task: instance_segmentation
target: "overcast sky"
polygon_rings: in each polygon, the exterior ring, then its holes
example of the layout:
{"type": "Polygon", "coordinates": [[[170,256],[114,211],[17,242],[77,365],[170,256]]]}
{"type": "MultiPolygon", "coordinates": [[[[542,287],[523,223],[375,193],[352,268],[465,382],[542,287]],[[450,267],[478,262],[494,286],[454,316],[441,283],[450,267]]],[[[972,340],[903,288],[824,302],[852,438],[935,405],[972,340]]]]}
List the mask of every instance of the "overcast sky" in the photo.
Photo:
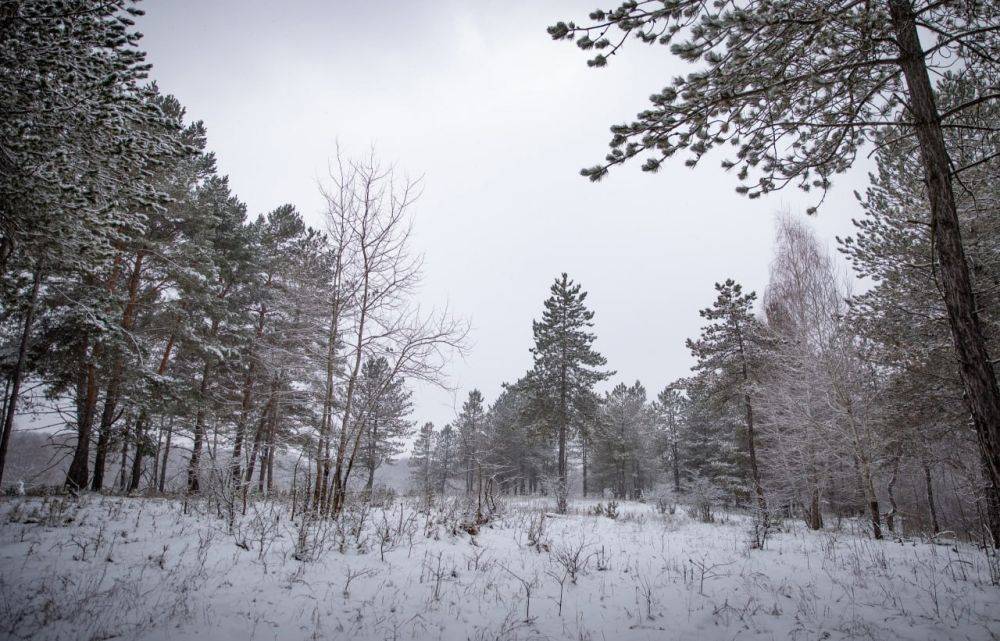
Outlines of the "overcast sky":
{"type": "MultiPolygon", "coordinates": [[[[425,180],[425,191],[415,210],[415,249],[426,256],[422,303],[449,306],[472,323],[472,350],[448,368],[457,393],[418,388],[414,420],[446,424],[469,389],[479,388],[491,403],[503,381],[513,381],[530,366],[531,320],[539,316],[551,282],[563,270],[585,287],[595,314],[597,345],[621,381],[642,380],[651,396],[691,367],[684,339],[698,334],[700,309],[714,300],[713,283],[731,276],[761,294],[767,281],[776,211],[787,210],[804,216],[808,196],[792,189],[754,202],[734,193],[735,179],[722,171],[715,153],[692,171],[679,156],[653,176],[628,165],[594,185],[577,174],[605,156],[609,124],[625,121],[647,105],[648,96],[688,69],[663,49],[633,41],[606,69],[588,69],[585,54],[571,44],[552,42],[544,28],[560,19],[584,21],[594,1],[499,2],[438,0],[341,2],[326,0],[147,0],[140,27],[155,79],[187,107],[190,118],[204,120],[221,171],[254,216],[287,202],[296,205],[310,223],[320,226],[322,203],[317,188],[338,140],[347,153],[359,154],[375,143],[380,157],[425,180]]],[[[835,236],[849,234],[859,210],[851,191],[865,189],[867,163],[840,177],[812,225],[832,249],[835,236]]]]}

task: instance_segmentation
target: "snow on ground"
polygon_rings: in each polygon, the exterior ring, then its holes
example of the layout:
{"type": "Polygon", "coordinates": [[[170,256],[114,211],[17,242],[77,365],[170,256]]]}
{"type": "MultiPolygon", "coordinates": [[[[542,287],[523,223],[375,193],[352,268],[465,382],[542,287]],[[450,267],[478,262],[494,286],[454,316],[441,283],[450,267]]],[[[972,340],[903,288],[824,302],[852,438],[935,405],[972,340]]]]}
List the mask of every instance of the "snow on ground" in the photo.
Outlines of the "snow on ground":
{"type": "Polygon", "coordinates": [[[471,535],[461,528],[463,507],[455,500],[424,514],[407,501],[365,510],[355,507],[338,522],[311,526],[304,547],[286,504],[255,502],[230,530],[213,506],[168,500],[86,496],[80,500],[4,498],[0,510],[0,637],[28,639],[211,639],[219,641],[257,639],[564,639],[587,640],[648,639],[987,639],[1000,637],[1000,589],[991,584],[990,563],[981,551],[970,546],[891,541],[876,542],[844,530],[812,533],[790,522],[762,550],[748,550],[747,522],[736,515],[714,524],[697,523],[682,513],[660,515],[652,504],[623,504],[616,520],[587,513],[594,502],[577,502],[567,517],[543,516],[550,503],[539,500],[507,503],[503,514],[471,535]]]}

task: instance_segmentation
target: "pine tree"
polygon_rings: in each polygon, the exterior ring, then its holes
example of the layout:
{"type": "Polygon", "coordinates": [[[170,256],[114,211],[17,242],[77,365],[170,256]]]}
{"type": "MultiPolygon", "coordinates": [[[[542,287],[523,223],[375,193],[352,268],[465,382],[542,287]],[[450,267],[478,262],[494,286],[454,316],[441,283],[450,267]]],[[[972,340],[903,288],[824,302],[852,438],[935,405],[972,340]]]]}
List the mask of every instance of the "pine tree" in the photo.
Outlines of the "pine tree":
{"type": "Polygon", "coordinates": [[[452,424],[447,424],[439,433],[435,443],[433,473],[435,484],[440,495],[444,497],[447,493],[451,479],[456,475],[456,453],[458,448],[457,437],[452,424]]]}
{"type": "Polygon", "coordinates": [[[622,499],[639,499],[652,484],[652,470],[648,468],[649,454],[652,448],[651,416],[647,407],[645,389],[638,381],[631,386],[620,383],[605,395],[592,437],[594,445],[593,462],[594,478],[599,487],[612,489],[616,497],[622,499]]]}
{"type": "Polygon", "coordinates": [[[567,508],[568,484],[568,443],[573,425],[580,423],[580,411],[595,384],[610,377],[613,373],[599,370],[606,365],[606,359],[593,349],[594,335],[590,330],[594,313],[585,307],[586,293],[564,273],[550,287],[551,296],[544,303],[545,308],[541,320],[533,322],[534,347],[530,350],[534,358],[534,364],[526,382],[530,394],[544,409],[546,430],[557,440],[557,510],[564,514],[567,508]]]}
{"type": "MultiPolygon", "coordinates": [[[[0,13],[0,165],[0,274],[4,297],[16,297],[20,303],[4,309],[19,312],[14,351],[18,356],[9,373],[10,386],[0,450],[0,475],[19,397],[21,383],[30,368],[37,372],[50,368],[46,349],[32,347],[39,341],[50,342],[60,330],[36,331],[35,322],[44,316],[59,316],[64,331],[72,317],[77,327],[64,335],[77,343],[87,335],[86,345],[75,345],[90,379],[92,402],[78,418],[78,430],[89,444],[89,427],[96,413],[98,362],[102,360],[101,334],[122,319],[115,311],[116,266],[120,266],[123,243],[142,230],[149,214],[159,212],[167,200],[149,174],[160,162],[180,154],[176,123],[158,107],[156,86],[142,85],[148,71],[132,16],[140,14],[132,2],[84,0],[68,2],[6,3],[0,13]]],[[[74,456],[71,487],[85,487],[88,479],[87,457],[74,456]]]]}
{"type": "Polygon", "coordinates": [[[707,376],[707,380],[718,390],[717,394],[731,407],[739,406],[742,412],[750,477],[760,513],[767,521],[767,504],[758,463],[752,394],[754,370],[768,344],[763,327],[753,315],[752,309],[756,296],[753,292],[744,294],[740,285],[731,279],[715,285],[718,296],[712,307],[701,310],[700,315],[710,323],[703,327],[699,339],[687,341],[687,346],[697,361],[693,369],[707,376]]]}
{"type": "Polygon", "coordinates": [[[413,453],[409,460],[411,478],[417,485],[418,490],[421,496],[429,500],[435,491],[434,474],[434,458],[437,436],[432,422],[426,422],[419,430],[413,446],[413,453]]]}
{"type": "Polygon", "coordinates": [[[459,453],[465,480],[465,491],[468,496],[477,490],[477,483],[481,481],[481,467],[484,445],[485,413],[483,396],[480,391],[475,389],[470,391],[454,424],[457,429],[459,445],[459,453]]]}
{"type": "Polygon", "coordinates": [[[363,367],[358,392],[358,420],[363,423],[361,448],[363,465],[368,473],[365,489],[370,493],[374,486],[375,471],[402,451],[404,440],[412,431],[412,424],[407,418],[412,409],[411,392],[406,389],[404,380],[400,377],[391,375],[389,362],[385,358],[369,359],[363,367]]]}
{"type": "Polygon", "coordinates": [[[673,386],[668,386],[658,394],[651,410],[656,430],[656,448],[666,468],[669,472],[675,494],[681,494],[681,473],[682,423],[685,410],[686,398],[673,386]]]}

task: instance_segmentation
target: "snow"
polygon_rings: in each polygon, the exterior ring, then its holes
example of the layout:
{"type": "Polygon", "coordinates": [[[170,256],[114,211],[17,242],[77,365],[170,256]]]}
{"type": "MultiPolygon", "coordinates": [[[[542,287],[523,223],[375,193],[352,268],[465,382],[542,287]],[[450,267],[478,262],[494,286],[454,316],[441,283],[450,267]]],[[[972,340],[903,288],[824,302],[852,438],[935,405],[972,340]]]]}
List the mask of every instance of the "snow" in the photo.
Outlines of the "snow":
{"type": "Polygon", "coordinates": [[[848,520],[839,528],[813,533],[790,521],[760,550],[749,550],[746,517],[729,514],[713,525],[692,521],[682,509],[661,516],[653,504],[621,503],[617,520],[589,514],[594,501],[575,501],[566,517],[546,513],[554,504],[541,499],[506,502],[502,513],[472,536],[462,528],[464,507],[457,498],[423,514],[409,498],[383,507],[354,507],[339,520],[310,528],[307,548],[297,550],[298,524],[288,519],[288,503],[252,502],[230,531],[214,504],[87,495],[79,499],[9,497],[0,504],[0,637],[31,639],[294,639],[704,639],[988,639],[1000,634],[1000,590],[991,584],[990,558],[966,544],[869,540],[848,520]]]}

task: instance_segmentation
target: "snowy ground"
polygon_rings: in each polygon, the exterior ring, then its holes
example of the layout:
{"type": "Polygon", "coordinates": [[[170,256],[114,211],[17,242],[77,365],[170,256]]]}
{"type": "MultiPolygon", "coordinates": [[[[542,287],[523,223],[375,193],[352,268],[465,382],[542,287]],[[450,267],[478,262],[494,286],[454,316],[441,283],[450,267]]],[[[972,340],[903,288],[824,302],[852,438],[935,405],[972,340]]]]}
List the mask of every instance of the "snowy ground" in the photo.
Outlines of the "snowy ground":
{"type": "Polygon", "coordinates": [[[255,504],[230,532],[225,520],[205,506],[192,506],[188,515],[177,501],[88,496],[79,503],[55,499],[1,499],[0,510],[0,638],[51,639],[462,639],[995,639],[1000,637],[1000,589],[992,586],[989,560],[975,547],[911,542],[875,542],[843,530],[811,533],[791,523],[762,550],[748,551],[746,525],[738,516],[719,524],[696,523],[682,513],[661,516],[653,505],[624,504],[617,519],[587,514],[590,504],[577,503],[568,517],[541,517],[548,505],[543,501],[509,503],[503,515],[473,536],[460,528],[462,510],[457,502],[424,515],[406,503],[350,513],[340,522],[310,529],[307,548],[297,548],[300,534],[285,505],[255,504]]]}

